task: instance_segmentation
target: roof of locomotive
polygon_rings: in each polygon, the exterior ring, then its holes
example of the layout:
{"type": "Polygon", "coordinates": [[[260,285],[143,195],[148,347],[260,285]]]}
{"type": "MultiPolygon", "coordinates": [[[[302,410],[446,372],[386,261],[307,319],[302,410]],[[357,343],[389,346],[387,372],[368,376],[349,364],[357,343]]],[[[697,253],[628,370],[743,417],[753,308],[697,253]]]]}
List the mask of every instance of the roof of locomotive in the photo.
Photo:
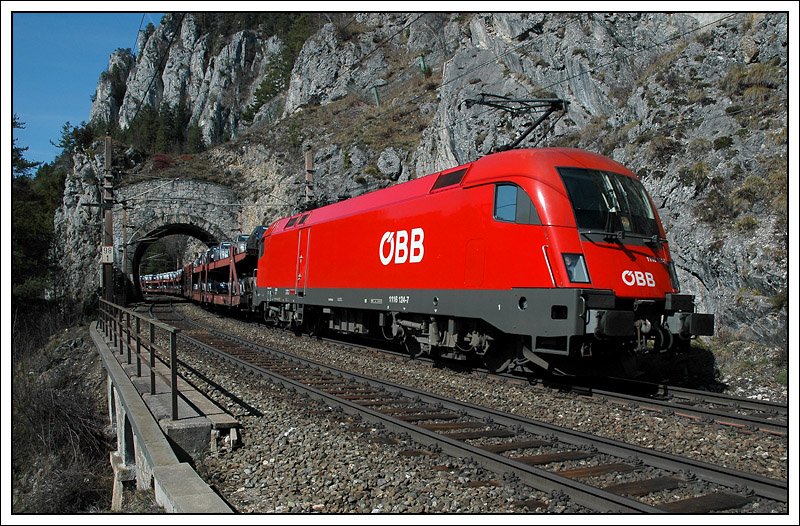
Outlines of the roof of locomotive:
{"type": "Polygon", "coordinates": [[[587,168],[610,171],[633,177],[636,175],[624,166],[609,158],[589,151],[573,148],[539,148],[537,149],[519,149],[488,155],[472,163],[478,169],[470,170],[461,185],[465,186],[492,181],[496,179],[513,176],[520,177],[528,177],[546,182],[556,180],[560,183],[560,178],[554,168],[560,167],[587,168]]]}
{"type": "Polygon", "coordinates": [[[588,168],[611,171],[628,176],[637,177],[629,169],[607,157],[580,149],[570,148],[538,148],[536,149],[517,149],[491,154],[469,163],[435,172],[425,176],[315,209],[276,220],[267,231],[271,233],[287,229],[287,224],[291,218],[310,214],[303,224],[294,224],[289,228],[293,229],[297,226],[308,226],[392,205],[397,205],[415,198],[453,188],[475,186],[514,177],[527,177],[541,181],[557,188],[563,188],[554,167],[588,168]],[[466,170],[459,183],[432,190],[440,174],[450,174],[459,170],[466,170]]]}

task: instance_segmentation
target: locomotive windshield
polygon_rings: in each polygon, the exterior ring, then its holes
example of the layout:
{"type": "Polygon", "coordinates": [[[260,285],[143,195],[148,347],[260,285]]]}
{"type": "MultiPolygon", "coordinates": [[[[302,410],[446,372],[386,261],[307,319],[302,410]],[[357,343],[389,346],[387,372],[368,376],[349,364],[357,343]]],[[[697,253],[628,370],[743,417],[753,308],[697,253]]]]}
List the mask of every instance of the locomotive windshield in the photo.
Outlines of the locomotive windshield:
{"type": "Polygon", "coordinates": [[[622,232],[629,234],[651,237],[659,234],[654,212],[642,183],[634,178],[606,171],[576,168],[558,168],[559,172],[566,188],[579,230],[597,232],[622,232]]]}

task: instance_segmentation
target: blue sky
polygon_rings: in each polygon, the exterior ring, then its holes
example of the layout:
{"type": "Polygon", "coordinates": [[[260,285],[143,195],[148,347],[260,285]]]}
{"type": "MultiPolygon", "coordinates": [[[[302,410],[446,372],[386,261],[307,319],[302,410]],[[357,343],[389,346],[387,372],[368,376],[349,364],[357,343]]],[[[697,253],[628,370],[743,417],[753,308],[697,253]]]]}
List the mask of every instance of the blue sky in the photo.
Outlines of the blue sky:
{"type": "Polygon", "coordinates": [[[18,13],[12,13],[12,110],[25,125],[25,129],[14,131],[18,146],[30,148],[24,153],[27,160],[49,162],[60,152],[49,141],[58,142],[63,125],[68,120],[73,126],[88,120],[91,106],[90,98],[94,93],[99,76],[107,67],[110,54],[117,48],[131,48],[135,53],[136,37],[141,22],[142,29],[150,22],[157,26],[163,13],[124,12],[106,13],[18,13]]]}

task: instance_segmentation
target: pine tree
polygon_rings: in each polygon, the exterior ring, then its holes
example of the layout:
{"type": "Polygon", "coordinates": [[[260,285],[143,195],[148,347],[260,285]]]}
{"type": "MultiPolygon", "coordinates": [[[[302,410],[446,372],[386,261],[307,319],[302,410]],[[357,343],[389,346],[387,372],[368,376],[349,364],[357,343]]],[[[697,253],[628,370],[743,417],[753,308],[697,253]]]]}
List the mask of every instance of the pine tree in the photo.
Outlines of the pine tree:
{"type": "MultiPolygon", "coordinates": [[[[29,161],[24,158],[24,152],[28,150],[28,147],[21,147],[17,146],[17,139],[15,136],[12,141],[12,176],[14,179],[29,175],[30,170],[40,165],[42,163],[29,161]]],[[[12,114],[12,134],[14,129],[24,129],[25,125],[19,119],[18,114],[12,114]]]]}
{"type": "MultiPolygon", "coordinates": [[[[53,266],[49,256],[51,242],[53,237],[53,217],[55,209],[60,205],[63,194],[66,171],[63,165],[66,149],[51,165],[26,160],[23,155],[27,148],[19,147],[14,138],[12,154],[12,244],[12,297],[14,302],[42,299],[49,285],[53,266]],[[29,176],[30,169],[39,166],[34,178],[29,176]]],[[[12,129],[23,128],[24,125],[15,114],[12,119],[12,129]]],[[[70,131],[64,137],[72,137],[72,128],[67,124],[64,129],[70,131]]],[[[73,142],[62,138],[66,146],[73,147],[73,142]]]]}
{"type": "Polygon", "coordinates": [[[198,153],[204,151],[206,147],[202,134],[201,128],[196,124],[189,126],[187,133],[187,151],[190,153],[198,153]]]}

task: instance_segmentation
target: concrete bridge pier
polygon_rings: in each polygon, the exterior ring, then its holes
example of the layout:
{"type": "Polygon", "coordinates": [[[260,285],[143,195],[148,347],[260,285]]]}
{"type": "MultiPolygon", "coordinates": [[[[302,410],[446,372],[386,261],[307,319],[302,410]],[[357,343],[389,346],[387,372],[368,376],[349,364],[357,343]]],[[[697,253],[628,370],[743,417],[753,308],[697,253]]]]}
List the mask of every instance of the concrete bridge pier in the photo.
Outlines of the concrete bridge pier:
{"type": "Polygon", "coordinates": [[[149,425],[148,421],[153,419],[144,403],[138,404],[133,397],[140,397],[133,385],[120,385],[120,377],[107,366],[107,389],[111,426],[117,436],[117,450],[110,453],[110,461],[114,474],[114,480],[112,498],[112,511],[119,511],[122,504],[123,492],[125,488],[143,491],[154,489],[155,470],[162,464],[179,464],[178,460],[155,422],[149,425]],[[145,438],[146,443],[138,444],[137,434],[145,438]],[[138,432],[133,431],[136,426],[138,432]]]}
{"type": "Polygon", "coordinates": [[[135,455],[136,447],[135,440],[129,419],[124,405],[115,403],[118,396],[118,392],[109,373],[107,377],[107,397],[109,404],[109,415],[112,429],[117,436],[117,450],[110,453],[110,461],[114,475],[111,507],[111,511],[120,511],[123,501],[124,489],[132,489],[136,488],[151,489],[151,478],[146,477],[144,473],[137,472],[135,455]]]}

